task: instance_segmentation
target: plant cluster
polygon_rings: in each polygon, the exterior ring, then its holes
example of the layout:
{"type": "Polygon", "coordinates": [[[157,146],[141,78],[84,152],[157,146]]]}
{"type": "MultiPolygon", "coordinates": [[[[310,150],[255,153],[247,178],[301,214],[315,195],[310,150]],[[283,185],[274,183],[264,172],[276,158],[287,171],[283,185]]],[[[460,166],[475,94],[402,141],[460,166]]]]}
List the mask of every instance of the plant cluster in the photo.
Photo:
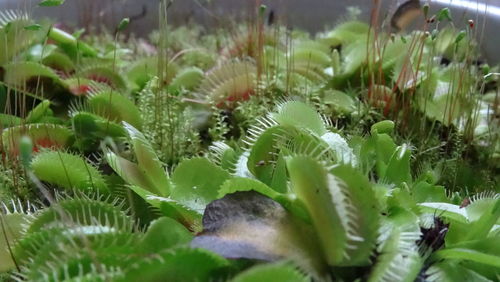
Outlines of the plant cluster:
{"type": "MultiPolygon", "coordinates": [[[[112,34],[84,35],[84,30],[71,34],[49,23],[37,22],[21,11],[4,11],[0,15],[0,217],[0,279],[23,281],[475,281],[498,281],[500,277],[500,134],[497,68],[480,61],[473,21],[465,31],[454,28],[447,8],[431,16],[427,5],[421,8],[425,19],[422,30],[397,34],[384,32],[384,28],[350,19],[317,36],[264,23],[265,6],[259,9],[252,24],[210,33],[197,26],[173,28],[167,24],[167,2],[160,1],[160,28],[147,39],[124,36],[129,20],[124,19],[112,34]]],[[[39,5],[59,5],[65,1],[44,0],[39,5]]]]}

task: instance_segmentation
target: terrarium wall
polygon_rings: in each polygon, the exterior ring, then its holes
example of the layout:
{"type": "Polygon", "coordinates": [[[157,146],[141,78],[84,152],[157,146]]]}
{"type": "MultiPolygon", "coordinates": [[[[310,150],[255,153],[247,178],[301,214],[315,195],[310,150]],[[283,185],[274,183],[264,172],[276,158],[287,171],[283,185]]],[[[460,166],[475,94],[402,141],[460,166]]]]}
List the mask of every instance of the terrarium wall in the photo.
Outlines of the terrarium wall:
{"type": "MultiPolygon", "coordinates": [[[[361,19],[368,20],[375,3],[380,3],[381,16],[390,15],[403,0],[264,0],[174,0],[169,8],[169,22],[174,25],[179,25],[194,22],[209,27],[214,27],[231,25],[241,21],[247,20],[255,13],[257,5],[264,4],[268,7],[267,13],[273,13],[275,20],[290,26],[305,29],[312,32],[320,31],[324,28],[333,26],[348,15],[348,9],[353,7],[357,8],[361,19]]],[[[49,17],[54,20],[81,27],[94,28],[106,27],[111,29],[117,25],[123,17],[128,17],[132,19],[129,31],[139,34],[147,34],[158,25],[158,1],[144,0],[68,0],[61,6],[54,8],[45,8],[37,7],[33,1],[25,0],[0,0],[0,10],[9,9],[20,9],[27,10],[37,17],[49,17]]],[[[496,51],[500,43],[500,36],[493,36],[500,27],[500,0],[435,0],[429,1],[421,0],[421,2],[430,2],[433,10],[449,7],[455,16],[454,20],[456,25],[461,26],[469,19],[474,19],[481,28],[480,38],[485,59],[496,62],[500,61],[500,53],[496,51]]]]}

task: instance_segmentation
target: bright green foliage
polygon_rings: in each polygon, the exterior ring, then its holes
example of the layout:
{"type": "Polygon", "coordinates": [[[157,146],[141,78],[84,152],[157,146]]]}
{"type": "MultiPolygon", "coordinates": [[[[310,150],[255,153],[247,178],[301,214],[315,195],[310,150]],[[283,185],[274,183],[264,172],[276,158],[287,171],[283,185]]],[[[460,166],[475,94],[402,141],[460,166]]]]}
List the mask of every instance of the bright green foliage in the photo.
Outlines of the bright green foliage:
{"type": "Polygon", "coordinates": [[[147,281],[157,281],[162,280],[168,277],[169,281],[204,281],[212,279],[215,277],[224,277],[223,271],[229,267],[229,262],[223,258],[208,251],[200,249],[182,248],[175,248],[170,250],[159,252],[157,257],[151,258],[146,258],[125,274],[125,278],[117,281],[136,281],[140,280],[147,281]],[[196,265],[196,269],[192,268],[196,265]]]}
{"type": "Polygon", "coordinates": [[[90,64],[90,65],[83,68],[79,74],[81,77],[99,82],[104,83],[116,90],[123,91],[127,89],[125,81],[121,74],[106,65],[107,64],[101,65],[97,64],[97,65],[90,64]]]}
{"type": "Polygon", "coordinates": [[[5,150],[16,156],[19,152],[19,142],[22,136],[28,136],[31,138],[34,145],[34,150],[38,151],[43,148],[65,148],[72,144],[72,131],[63,126],[50,124],[45,124],[37,124],[21,125],[7,128],[3,130],[2,137],[5,150]]]}
{"type": "Polygon", "coordinates": [[[0,13],[0,44],[2,47],[2,52],[0,52],[0,65],[4,65],[16,55],[24,49],[28,47],[36,40],[39,35],[35,32],[26,31],[22,28],[31,24],[32,22],[24,12],[11,10],[7,10],[0,13]]]}
{"type": "Polygon", "coordinates": [[[201,213],[206,205],[217,198],[217,192],[221,185],[230,177],[229,173],[216,166],[204,158],[196,158],[181,162],[172,175],[173,189],[170,196],[178,202],[195,210],[201,213]]]}
{"type": "Polygon", "coordinates": [[[201,94],[205,96],[201,98],[212,104],[217,105],[232,107],[235,101],[247,100],[249,95],[253,94],[256,86],[255,84],[256,66],[250,61],[230,61],[210,71],[199,86],[201,94]]]}
{"type": "Polygon", "coordinates": [[[34,62],[24,62],[22,63],[15,63],[4,66],[5,71],[4,82],[13,86],[21,87],[26,83],[30,81],[33,83],[32,87],[38,87],[42,88],[42,84],[45,78],[49,80],[54,84],[50,84],[47,86],[54,86],[65,87],[66,85],[64,83],[55,72],[55,71],[50,68],[38,63],[34,62]]]}
{"type": "Polygon", "coordinates": [[[75,70],[75,64],[68,55],[64,53],[61,49],[54,45],[47,45],[37,44],[32,47],[28,52],[27,59],[32,61],[39,62],[54,69],[62,70],[66,72],[70,72],[75,70]]]}
{"type": "Polygon", "coordinates": [[[51,114],[50,105],[50,101],[48,100],[44,100],[34,108],[33,109],[28,115],[25,119],[27,123],[35,123],[39,122],[46,116],[50,116],[51,114]]]}
{"type": "Polygon", "coordinates": [[[168,177],[162,165],[150,143],[146,139],[143,134],[132,126],[127,123],[124,123],[124,126],[131,140],[134,152],[138,162],[138,166],[142,171],[148,175],[155,187],[157,191],[160,191],[160,195],[167,195],[171,193],[171,189],[168,177]]]}
{"type": "Polygon", "coordinates": [[[62,199],[56,204],[34,215],[34,219],[30,221],[26,233],[16,246],[14,253],[20,264],[21,270],[20,274],[28,279],[37,279],[44,276],[57,277],[62,280],[93,273],[97,274],[92,261],[97,258],[108,266],[103,269],[115,267],[118,271],[120,266],[127,265],[130,261],[128,255],[135,249],[138,242],[138,234],[131,233],[133,226],[131,219],[122,211],[120,206],[112,203],[106,203],[104,198],[93,199],[82,197],[83,198],[62,199]]]}
{"type": "Polygon", "coordinates": [[[288,160],[287,165],[289,169],[294,191],[299,199],[304,202],[310,214],[325,253],[328,262],[332,265],[348,265],[367,264],[372,251],[375,245],[378,217],[376,208],[370,209],[366,206],[372,205],[375,199],[372,189],[367,181],[363,181],[361,176],[347,167],[336,167],[331,174],[316,161],[310,158],[298,156],[288,160]]]}
{"type": "Polygon", "coordinates": [[[66,1],[64,0],[43,0],[37,5],[44,7],[58,6],[63,4],[66,1]]]}
{"type": "Polygon", "coordinates": [[[336,90],[334,90],[324,93],[323,102],[324,103],[332,107],[337,111],[341,113],[346,114],[354,112],[356,109],[356,105],[354,99],[346,94],[340,91],[336,90]]]}
{"type": "Polygon", "coordinates": [[[93,93],[87,101],[89,111],[102,117],[117,123],[124,121],[141,130],[142,123],[139,111],[133,103],[123,96],[113,91],[103,91],[101,92],[93,93]],[[126,108],[126,111],[122,110],[126,108]]]}
{"type": "MultiPolygon", "coordinates": [[[[23,12],[0,11],[0,195],[0,279],[35,281],[456,281],[496,281],[500,275],[500,198],[498,193],[500,149],[498,86],[498,67],[481,63],[473,25],[461,31],[453,27],[449,8],[432,15],[424,5],[428,31],[407,31],[398,34],[355,20],[356,9],[350,8],[346,19],[331,30],[315,36],[301,31],[263,24],[265,7],[261,7],[256,24],[211,32],[195,25],[174,28],[166,25],[166,15],[160,15],[160,30],[147,39],[126,35],[129,19],[122,19],[113,33],[79,30],[72,34],[43,22],[32,20],[23,12]]],[[[48,0],[35,2],[41,7],[63,5],[64,1],[48,0]]],[[[168,1],[160,1],[160,14],[167,10],[168,1]]]]}
{"type": "Polygon", "coordinates": [[[259,265],[252,268],[246,271],[241,273],[232,279],[231,281],[236,282],[255,282],[267,280],[268,281],[279,281],[302,282],[306,282],[310,280],[292,266],[284,263],[276,263],[272,264],[259,265]]]}
{"type": "MultiPolygon", "coordinates": [[[[120,230],[127,231],[132,229],[133,225],[130,218],[120,207],[117,202],[111,203],[106,202],[104,197],[96,200],[83,196],[67,199],[62,199],[55,205],[41,211],[29,222],[29,226],[26,232],[31,233],[37,232],[46,229],[57,227],[72,226],[93,226],[111,228],[115,230],[120,230]]],[[[91,228],[88,232],[92,233],[91,228]]]]}
{"type": "Polygon", "coordinates": [[[73,154],[60,151],[42,151],[35,156],[31,163],[31,168],[36,176],[41,180],[66,189],[76,189],[84,191],[95,191],[104,192],[108,191],[105,179],[94,166],[81,157],[73,154]]]}
{"type": "Polygon", "coordinates": [[[176,221],[170,218],[166,217],[162,217],[152,222],[149,227],[147,231],[142,239],[141,246],[141,250],[145,253],[155,253],[159,250],[166,249],[173,247],[180,244],[185,244],[189,243],[192,239],[192,235],[186,228],[176,221]]]}
{"type": "Polygon", "coordinates": [[[170,85],[170,86],[180,88],[184,88],[190,90],[192,90],[196,88],[200,83],[204,75],[203,71],[200,69],[196,67],[191,67],[193,68],[187,68],[183,70],[180,71],[172,81],[170,85]]]}
{"type": "MultiPolygon", "coordinates": [[[[158,75],[158,57],[151,57],[140,59],[134,62],[133,63],[128,70],[126,75],[131,84],[133,89],[137,91],[144,88],[147,83],[154,77],[158,75]]],[[[177,64],[173,63],[169,63],[166,67],[165,75],[167,81],[171,81],[176,74],[178,70],[177,64]]]]}
{"type": "Polygon", "coordinates": [[[15,116],[3,114],[0,114],[0,125],[5,128],[6,127],[20,125],[22,121],[22,119],[15,116]]]}
{"type": "Polygon", "coordinates": [[[71,120],[72,126],[75,136],[75,145],[81,148],[81,150],[86,151],[94,149],[96,145],[96,143],[108,137],[112,137],[114,138],[127,136],[126,130],[119,124],[94,114],[82,111],[71,112],[71,120]]]}
{"type": "Polygon", "coordinates": [[[0,215],[0,228],[2,232],[2,240],[0,240],[0,260],[3,262],[0,265],[0,272],[5,272],[15,268],[16,262],[12,259],[16,257],[12,255],[12,250],[16,242],[22,235],[23,225],[26,221],[29,216],[25,214],[16,212],[12,213],[3,213],[3,211],[0,215]]]}
{"type": "Polygon", "coordinates": [[[240,191],[255,191],[272,199],[278,201],[279,197],[279,194],[266,185],[259,181],[253,179],[240,177],[236,177],[230,179],[223,183],[218,192],[217,198],[221,198],[226,195],[234,193],[240,191]]]}
{"type": "Polygon", "coordinates": [[[323,121],[320,117],[315,110],[303,103],[292,101],[279,106],[277,113],[273,117],[280,125],[285,126],[293,126],[309,130],[314,134],[321,136],[326,133],[325,125],[323,121]]]}

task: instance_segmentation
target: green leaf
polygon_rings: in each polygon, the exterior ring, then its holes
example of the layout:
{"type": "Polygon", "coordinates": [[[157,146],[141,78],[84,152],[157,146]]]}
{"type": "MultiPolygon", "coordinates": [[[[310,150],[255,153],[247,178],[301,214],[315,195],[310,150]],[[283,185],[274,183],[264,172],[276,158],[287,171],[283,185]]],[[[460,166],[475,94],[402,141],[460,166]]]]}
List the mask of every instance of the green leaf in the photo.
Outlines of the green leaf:
{"type": "Polygon", "coordinates": [[[250,282],[273,281],[301,282],[309,282],[311,279],[305,276],[293,266],[289,264],[281,262],[276,263],[257,265],[239,274],[230,281],[235,282],[250,282]]]}
{"type": "Polygon", "coordinates": [[[385,120],[376,123],[371,126],[371,133],[372,135],[377,134],[390,134],[393,132],[395,125],[393,121],[389,120],[385,120]]]}
{"type": "Polygon", "coordinates": [[[293,190],[301,201],[303,201],[311,215],[312,221],[319,238],[327,260],[330,265],[338,265],[344,260],[344,256],[347,246],[347,229],[349,220],[346,214],[348,211],[343,200],[346,196],[341,192],[347,190],[345,184],[335,177],[327,173],[326,169],[313,159],[306,157],[297,156],[292,158],[287,161],[287,165],[293,186],[293,190]]]}
{"type": "Polygon", "coordinates": [[[276,191],[280,193],[286,193],[288,189],[287,185],[287,181],[288,177],[287,178],[286,162],[283,153],[280,153],[274,169],[270,186],[276,191]]]}
{"type": "Polygon", "coordinates": [[[297,196],[305,205],[311,216],[312,221],[319,238],[329,265],[364,265],[369,263],[369,257],[375,245],[375,241],[377,236],[378,220],[374,194],[368,182],[354,170],[348,166],[340,166],[330,173],[317,161],[309,157],[298,156],[288,159],[287,164],[293,186],[293,190],[297,196]]]}
{"type": "Polygon", "coordinates": [[[418,252],[402,253],[399,249],[379,256],[378,262],[371,273],[368,282],[387,281],[396,281],[413,282],[418,276],[420,270],[421,270],[423,262],[418,252]]]}
{"type": "Polygon", "coordinates": [[[452,21],[451,13],[449,8],[443,8],[438,12],[437,17],[438,21],[442,21],[447,20],[452,21]]]}
{"type": "Polygon", "coordinates": [[[461,30],[456,37],[455,42],[455,44],[459,44],[466,36],[467,35],[466,32],[467,31],[461,30]]]}
{"type": "Polygon", "coordinates": [[[139,110],[136,105],[125,97],[113,91],[103,91],[91,95],[87,100],[89,111],[95,114],[103,117],[117,123],[124,121],[136,128],[141,129],[142,125],[142,121],[139,110]]]}
{"type": "Polygon", "coordinates": [[[411,212],[401,208],[392,210],[390,215],[382,222],[380,229],[380,234],[378,248],[379,255],[373,267],[368,279],[369,282],[384,281],[405,281],[410,282],[415,281],[423,266],[424,262],[418,251],[417,240],[421,239],[422,235],[420,231],[420,227],[417,223],[417,217],[411,212]]]}
{"type": "MultiPolygon", "coordinates": [[[[74,57],[80,53],[85,56],[90,57],[97,57],[97,51],[88,45],[82,42],[77,40],[74,36],[58,28],[52,27],[47,36],[67,52],[70,56],[74,57]]],[[[83,72],[79,74],[83,74],[83,72]]]]}
{"type": "Polygon", "coordinates": [[[366,34],[368,33],[370,27],[365,22],[357,21],[347,21],[335,27],[335,29],[327,34],[325,41],[330,45],[334,47],[341,44],[346,45],[352,42],[366,38],[366,34]]]}
{"type": "Polygon", "coordinates": [[[21,125],[22,119],[16,116],[4,114],[0,113],[0,126],[1,128],[5,128],[15,126],[21,125]]]}
{"type": "Polygon", "coordinates": [[[191,231],[196,233],[201,231],[201,216],[199,212],[195,211],[184,205],[172,199],[154,195],[147,191],[137,186],[129,186],[129,188],[135,192],[149,204],[157,209],[163,215],[174,219],[183,225],[191,231]]]}
{"type": "Polygon", "coordinates": [[[51,115],[52,115],[52,111],[50,110],[50,106],[51,102],[48,100],[44,100],[39,104],[32,110],[30,112],[26,118],[26,123],[35,123],[41,120],[44,116],[51,115]]]}
{"type": "Polygon", "coordinates": [[[172,190],[170,180],[167,173],[151,145],[142,133],[126,122],[123,122],[125,128],[132,142],[134,152],[138,162],[138,168],[141,169],[143,174],[150,180],[158,194],[156,195],[166,196],[170,194],[172,190]]]}
{"type": "Polygon", "coordinates": [[[19,142],[22,136],[28,136],[32,139],[34,146],[34,151],[37,152],[44,148],[65,148],[70,146],[74,142],[71,130],[63,126],[48,124],[29,124],[27,125],[22,125],[11,127],[4,129],[2,136],[5,148],[13,155],[17,155],[19,152],[19,142]]]}
{"type": "Polygon", "coordinates": [[[387,134],[381,134],[377,133],[372,135],[361,147],[360,151],[359,156],[364,166],[363,168],[369,171],[375,164],[376,171],[379,177],[383,177],[385,175],[387,166],[397,147],[392,138],[387,134]]]}
{"type": "MultiPolygon", "coordinates": [[[[43,230],[50,230],[56,227],[68,228],[88,227],[87,231],[91,234],[94,230],[97,233],[121,230],[122,231],[130,232],[134,226],[133,219],[126,214],[116,202],[109,203],[102,199],[97,200],[84,197],[78,197],[65,199],[61,199],[55,204],[37,213],[34,219],[29,222],[29,226],[26,230],[27,234],[37,232],[43,230]]],[[[80,232],[87,230],[83,228],[80,232]]],[[[64,232],[72,232],[69,230],[64,232]]]]}
{"type": "Polygon", "coordinates": [[[265,130],[257,139],[251,148],[247,164],[248,170],[258,179],[268,185],[271,185],[274,172],[274,167],[273,162],[276,158],[274,153],[277,151],[277,146],[280,142],[280,138],[288,138],[288,136],[292,135],[293,130],[288,130],[284,127],[280,126],[274,126],[265,130]]]}
{"type": "Polygon", "coordinates": [[[478,217],[476,212],[475,218],[470,216],[475,214],[472,213],[470,207],[467,211],[469,218],[472,222],[468,233],[464,240],[469,240],[485,238],[487,237],[494,225],[498,223],[500,219],[500,197],[497,197],[488,205],[483,206],[484,209],[482,214],[478,217]]]}
{"type": "Polygon", "coordinates": [[[167,250],[160,252],[153,258],[146,258],[134,265],[128,268],[123,279],[116,279],[124,282],[133,281],[164,281],[164,280],[180,282],[183,281],[199,281],[222,280],[223,275],[229,266],[229,262],[225,259],[209,251],[199,249],[183,248],[177,248],[173,250],[167,250]],[[216,274],[220,275],[219,279],[215,279],[219,276],[216,274]]]}
{"type": "MultiPolygon", "coordinates": [[[[127,90],[127,85],[125,80],[119,72],[110,65],[96,64],[98,65],[90,65],[86,67],[81,69],[79,73],[78,73],[80,77],[96,81],[103,81],[114,90],[118,90],[117,93],[125,93],[127,90]]],[[[83,42],[77,41],[77,50],[78,52],[83,45],[84,47],[83,42]]]]}
{"type": "Polygon", "coordinates": [[[123,158],[116,155],[115,153],[108,151],[105,155],[109,165],[128,183],[132,185],[128,187],[154,207],[158,208],[163,215],[168,216],[177,220],[192,231],[199,231],[201,228],[199,212],[195,211],[172,199],[158,196],[161,191],[155,190],[155,186],[151,181],[147,174],[143,171],[135,164],[123,158]]]}
{"type": "Polygon", "coordinates": [[[2,48],[0,54],[0,65],[5,65],[15,56],[25,49],[32,45],[34,41],[41,40],[42,32],[25,31],[24,27],[34,24],[29,18],[25,11],[2,10],[0,13],[0,18],[7,19],[0,24],[0,45],[2,48]]]}
{"type": "Polygon", "coordinates": [[[402,144],[404,145],[397,147],[388,163],[386,168],[385,173],[382,177],[385,181],[398,185],[400,185],[404,182],[411,183],[412,179],[410,169],[410,164],[411,152],[406,144],[402,144]]]}
{"type": "MultiPolygon", "coordinates": [[[[44,83],[43,86],[46,87],[56,88],[57,87],[66,88],[66,84],[62,81],[55,71],[48,67],[36,62],[19,62],[15,63],[12,63],[4,66],[5,72],[4,83],[13,86],[26,87],[26,82],[33,78],[44,78],[48,80],[46,86],[44,83]]],[[[50,89],[51,93],[55,90],[54,89],[50,89]]],[[[42,85],[38,86],[41,90],[42,85]]],[[[45,83],[43,80],[41,82],[45,83]]]]}
{"type": "Polygon", "coordinates": [[[110,151],[105,153],[105,157],[108,163],[119,176],[123,178],[123,180],[129,184],[137,186],[146,191],[155,195],[160,194],[160,191],[155,190],[155,186],[144,172],[138,166],[138,165],[118,156],[114,153],[110,151]]]}
{"type": "Polygon", "coordinates": [[[204,72],[200,69],[196,67],[192,67],[181,70],[172,81],[170,85],[170,86],[179,88],[183,87],[188,90],[192,90],[199,86],[204,75],[204,72]]]}
{"type": "Polygon", "coordinates": [[[349,114],[353,113],[356,109],[356,105],[354,99],[343,92],[338,90],[330,90],[325,93],[322,101],[326,104],[331,106],[337,112],[345,114],[349,114]]]}
{"type": "Polygon", "coordinates": [[[84,191],[103,192],[107,192],[108,189],[104,178],[96,168],[81,157],[76,155],[60,151],[42,151],[35,156],[31,163],[31,167],[34,173],[40,180],[68,189],[73,189],[75,188],[84,191]]]}
{"type": "Polygon", "coordinates": [[[340,165],[333,168],[330,173],[346,183],[349,188],[349,192],[351,196],[351,200],[357,210],[357,232],[363,240],[360,242],[351,242],[351,248],[347,252],[349,257],[348,262],[349,265],[366,265],[370,264],[370,257],[375,247],[379,235],[380,221],[380,209],[377,203],[376,197],[374,189],[368,179],[362,174],[354,168],[348,165],[340,165]]]}
{"type": "Polygon", "coordinates": [[[448,218],[464,223],[468,222],[468,216],[465,209],[461,209],[458,205],[448,204],[450,203],[436,202],[437,203],[429,202],[421,203],[419,205],[422,212],[430,213],[434,214],[438,214],[442,217],[448,218]]]}
{"type": "Polygon", "coordinates": [[[15,268],[15,264],[9,251],[9,245],[12,251],[17,240],[21,238],[24,229],[23,225],[25,224],[26,220],[29,216],[25,214],[17,213],[9,213],[5,214],[0,211],[0,273],[5,272],[11,270],[15,268]]]}
{"type": "Polygon", "coordinates": [[[217,141],[212,144],[209,148],[210,152],[211,161],[215,163],[224,169],[230,171],[236,170],[236,166],[238,161],[238,153],[232,148],[223,142],[217,141]]]}
{"type": "Polygon", "coordinates": [[[345,54],[342,66],[342,73],[349,76],[353,74],[365,63],[367,55],[367,44],[366,40],[358,40],[350,44],[345,47],[345,51],[342,52],[345,54]]]}
{"type": "Polygon", "coordinates": [[[467,240],[477,239],[486,237],[492,229],[498,223],[500,216],[500,198],[495,194],[491,197],[480,197],[464,208],[459,206],[443,202],[427,202],[419,204],[420,210],[425,213],[438,214],[443,217],[454,221],[450,228],[446,238],[448,243],[456,243],[460,241],[467,240]]]}
{"type": "Polygon", "coordinates": [[[144,253],[153,253],[176,246],[180,244],[186,244],[190,242],[193,236],[191,234],[185,227],[176,221],[170,218],[166,217],[162,217],[152,222],[149,227],[147,231],[143,237],[140,244],[140,251],[144,253]]]}
{"type": "Polygon", "coordinates": [[[217,198],[222,198],[226,195],[241,191],[253,191],[257,192],[276,201],[280,194],[275,191],[268,186],[261,182],[253,179],[240,177],[237,177],[226,180],[220,188],[218,192],[217,198]]]}
{"type": "Polygon", "coordinates": [[[321,136],[327,132],[323,121],[320,116],[313,108],[302,102],[296,101],[290,101],[292,102],[287,102],[278,106],[278,110],[277,113],[273,114],[273,118],[282,126],[292,126],[304,129],[310,131],[319,136],[321,136]]]}
{"type": "Polygon", "coordinates": [[[411,190],[415,200],[417,203],[430,202],[445,202],[449,199],[446,196],[446,192],[443,186],[439,186],[431,184],[425,181],[421,181],[414,184],[411,190]]]}
{"type": "Polygon", "coordinates": [[[458,260],[467,260],[485,264],[491,267],[500,268],[500,256],[497,256],[484,253],[469,249],[459,248],[448,249],[440,250],[433,254],[433,258],[437,260],[443,259],[458,260]]]}
{"type": "Polygon", "coordinates": [[[172,174],[173,189],[171,192],[171,198],[196,211],[203,213],[206,205],[217,198],[218,192],[223,183],[230,178],[230,174],[226,171],[212,163],[207,158],[195,158],[181,162],[172,174]]]}
{"type": "Polygon", "coordinates": [[[40,2],[39,3],[38,5],[42,7],[52,7],[59,6],[63,4],[64,4],[65,0],[44,0],[40,2]]]}
{"type": "Polygon", "coordinates": [[[488,282],[493,281],[474,271],[464,267],[460,261],[452,260],[444,260],[430,266],[425,273],[428,280],[433,281],[447,281],[451,282],[456,281],[469,281],[488,282]]]}
{"type": "Polygon", "coordinates": [[[127,133],[121,125],[94,114],[82,111],[76,112],[71,112],[71,121],[73,130],[76,136],[76,142],[85,142],[85,140],[91,140],[92,144],[90,150],[93,150],[95,147],[95,143],[107,137],[126,137],[127,133]]]}
{"type": "Polygon", "coordinates": [[[26,30],[33,31],[37,31],[41,29],[43,27],[39,24],[33,24],[31,25],[25,26],[24,29],[26,30]]]}

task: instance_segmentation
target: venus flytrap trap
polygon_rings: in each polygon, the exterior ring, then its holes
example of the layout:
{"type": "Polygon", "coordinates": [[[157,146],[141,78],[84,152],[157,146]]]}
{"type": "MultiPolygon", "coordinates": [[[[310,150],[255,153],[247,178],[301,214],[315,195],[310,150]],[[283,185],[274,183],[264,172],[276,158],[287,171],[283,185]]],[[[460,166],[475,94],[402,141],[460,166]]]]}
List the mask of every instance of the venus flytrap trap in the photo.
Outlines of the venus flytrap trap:
{"type": "Polygon", "coordinates": [[[68,148],[73,143],[73,134],[71,130],[64,126],[51,124],[39,123],[24,125],[21,125],[4,129],[2,133],[3,148],[10,154],[13,156],[19,155],[19,141],[23,135],[29,136],[34,144],[33,151],[37,152],[43,148],[61,148],[59,149],[68,148]]]}
{"type": "Polygon", "coordinates": [[[105,179],[95,167],[82,158],[72,154],[59,151],[42,151],[35,156],[31,162],[30,166],[36,176],[41,180],[69,190],[73,189],[93,191],[99,192],[104,194],[109,191],[107,187],[105,179]]]}

